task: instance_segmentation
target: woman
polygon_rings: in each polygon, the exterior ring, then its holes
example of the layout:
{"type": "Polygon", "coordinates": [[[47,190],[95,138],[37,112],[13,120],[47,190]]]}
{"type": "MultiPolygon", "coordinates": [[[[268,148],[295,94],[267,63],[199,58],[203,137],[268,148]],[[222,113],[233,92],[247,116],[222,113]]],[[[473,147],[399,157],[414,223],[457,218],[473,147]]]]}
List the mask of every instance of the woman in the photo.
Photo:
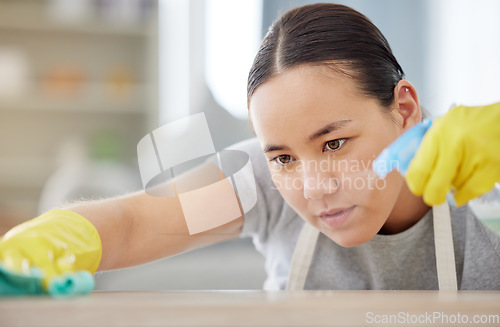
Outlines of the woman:
{"type": "MultiPolygon", "coordinates": [[[[233,146],[250,154],[257,185],[257,205],[243,217],[208,231],[189,236],[178,198],[153,198],[142,192],[118,198],[76,205],[64,210],[51,211],[12,230],[0,244],[0,259],[6,271],[22,271],[22,266],[37,266],[44,271],[43,289],[50,290],[52,277],[68,271],[113,269],[135,265],[240,236],[251,236],[260,251],[265,255],[268,277],[264,289],[284,289],[289,282],[308,289],[436,289],[438,285],[430,205],[441,203],[450,186],[457,187],[457,196],[472,197],[487,191],[500,177],[496,174],[490,186],[462,188],[472,177],[462,170],[450,169],[455,174],[440,174],[449,161],[435,160],[437,151],[431,151],[436,137],[443,141],[451,124],[471,122],[487,115],[486,125],[499,120],[498,104],[487,110],[464,108],[453,111],[435,124],[416,159],[408,174],[408,182],[394,171],[385,179],[378,179],[371,170],[371,164],[378,154],[401,134],[422,120],[416,89],[407,81],[386,40],[380,32],[366,17],[346,6],[331,4],[316,4],[290,10],[276,21],[263,41],[249,75],[248,92],[249,117],[258,138],[233,146]],[[298,272],[303,281],[293,275],[292,260],[297,261],[294,251],[297,242],[298,253],[307,242],[310,256],[300,262],[306,267],[298,272]]],[[[451,208],[458,284],[459,289],[500,289],[500,279],[496,273],[500,267],[500,237],[483,226],[467,207],[451,208]]],[[[455,163],[466,168],[470,161],[466,156],[455,163]]],[[[500,140],[497,130],[492,128],[493,146],[500,140]]],[[[497,158],[488,157],[486,162],[495,166],[497,158]]]]}

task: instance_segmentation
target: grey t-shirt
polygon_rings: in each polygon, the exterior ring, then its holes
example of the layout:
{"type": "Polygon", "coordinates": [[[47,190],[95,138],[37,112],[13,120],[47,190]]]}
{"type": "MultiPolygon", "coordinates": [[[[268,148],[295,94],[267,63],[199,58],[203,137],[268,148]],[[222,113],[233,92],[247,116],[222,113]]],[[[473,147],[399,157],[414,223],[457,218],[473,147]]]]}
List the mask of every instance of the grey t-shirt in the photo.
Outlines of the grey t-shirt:
{"type": "MultiPolygon", "coordinates": [[[[393,235],[376,235],[371,241],[355,247],[345,248],[338,245],[324,235],[320,233],[304,289],[416,289],[425,290],[438,288],[432,214],[432,209],[426,216],[406,231],[393,235]]],[[[267,278],[264,285],[265,290],[285,290],[294,249],[304,222],[292,208],[287,204],[273,185],[265,158],[256,139],[251,139],[232,146],[231,149],[244,151],[250,155],[257,186],[257,204],[245,216],[241,237],[252,237],[257,250],[264,255],[267,278]]],[[[467,206],[458,208],[450,207],[458,284],[459,289],[490,289],[500,290],[500,236],[488,229],[473,214],[467,206]]]]}

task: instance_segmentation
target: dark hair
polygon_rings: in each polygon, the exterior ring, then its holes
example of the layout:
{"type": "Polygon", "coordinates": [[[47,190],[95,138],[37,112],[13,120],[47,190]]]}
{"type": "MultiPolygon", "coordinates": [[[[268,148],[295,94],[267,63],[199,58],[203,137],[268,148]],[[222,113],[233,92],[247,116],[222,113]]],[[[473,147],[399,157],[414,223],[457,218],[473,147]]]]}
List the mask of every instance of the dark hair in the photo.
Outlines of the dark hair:
{"type": "Polygon", "coordinates": [[[247,90],[248,104],[256,88],[273,76],[287,69],[303,64],[325,64],[352,77],[358,83],[361,93],[378,99],[383,107],[389,107],[394,99],[394,88],[399,81],[404,78],[404,72],[394,56],[386,39],[377,27],[366,17],[352,8],[343,5],[327,3],[320,3],[292,9],[280,17],[273,23],[263,41],[254,61],[249,74],[247,90]]]}

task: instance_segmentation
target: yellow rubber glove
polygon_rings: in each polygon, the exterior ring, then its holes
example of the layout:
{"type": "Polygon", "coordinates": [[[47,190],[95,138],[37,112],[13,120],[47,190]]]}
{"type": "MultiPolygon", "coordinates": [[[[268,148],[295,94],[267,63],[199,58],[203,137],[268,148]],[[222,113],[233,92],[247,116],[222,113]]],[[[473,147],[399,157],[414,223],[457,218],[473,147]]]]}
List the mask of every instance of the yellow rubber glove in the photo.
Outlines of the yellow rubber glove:
{"type": "MultiPolygon", "coordinates": [[[[41,275],[42,292],[54,294],[60,292],[52,287],[53,281],[62,275],[85,271],[92,273],[96,271],[101,260],[102,250],[101,240],[95,227],[87,220],[75,212],[62,209],[56,209],[47,212],[36,218],[19,225],[8,231],[0,241],[0,262],[4,275],[3,286],[9,287],[8,283],[14,280],[14,284],[19,279],[10,279],[10,272],[17,276],[33,276],[33,270],[41,275]]],[[[23,294],[22,280],[18,286],[13,284],[13,289],[20,288],[19,294],[23,294]]],[[[89,287],[93,288],[93,284],[89,287]]],[[[31,293],[39,293],[35,291],[31,293]]]]}
{"type": "Polygon", "coordinates": [[[411,162],[405,178],[409,188],[416,195],[422,196],[426,204],[433,206],[445,202],[447,193],[453,189],[456,206],[462,206],[472,199],[490,191],[496,182],[500,181],[500,102],[491,105],[475,107],[458,106],[453,108],[445,115],[434,120],[433,124],[425,135],[415,156],[411,162]]]}

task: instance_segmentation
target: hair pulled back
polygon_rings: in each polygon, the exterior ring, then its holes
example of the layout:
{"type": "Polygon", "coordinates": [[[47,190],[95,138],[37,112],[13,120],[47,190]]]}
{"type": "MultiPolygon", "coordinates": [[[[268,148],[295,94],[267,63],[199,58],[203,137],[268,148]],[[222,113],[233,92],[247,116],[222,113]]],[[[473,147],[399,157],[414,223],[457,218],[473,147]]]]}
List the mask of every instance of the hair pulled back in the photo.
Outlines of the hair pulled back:
{"type": "Polygon", "coordinates": [[[290,68],[305,64],[326,65],[353,78],[362,94],[373,97],[379,100],[382,106],[389,107],[394,99],[393,89],[399,81],[404,78],[404,72],[394,56],[388,42],[378,28],[366,17],[352,8],[343,5],[327,3],[321,3],[294,8],[277,19],[270,28],[264,39],[252,65],[249,75],[247,89],[247,98],[249,103],[253,94],[258,87],[272,77],[290,68]]]}

